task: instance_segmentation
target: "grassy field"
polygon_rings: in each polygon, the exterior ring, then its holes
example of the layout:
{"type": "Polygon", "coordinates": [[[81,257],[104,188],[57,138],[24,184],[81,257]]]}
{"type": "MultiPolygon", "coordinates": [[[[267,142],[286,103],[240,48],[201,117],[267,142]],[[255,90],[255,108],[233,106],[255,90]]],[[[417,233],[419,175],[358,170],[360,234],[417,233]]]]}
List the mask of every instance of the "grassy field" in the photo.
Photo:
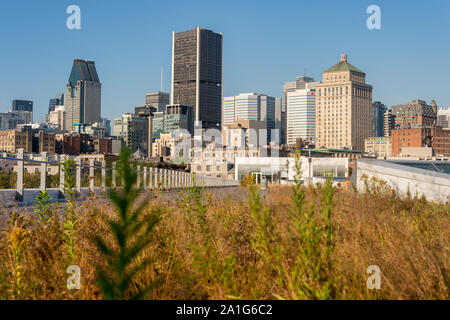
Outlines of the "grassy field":
{"type": "Polygon", "coordinates": [[[139,196],[133,185],[135,177],[129,169],[124,174],[130,182],[122,191],[113,192],[109,197],[94,197],[79,206],[68,204],[51,205],[43,200],[35,215],[21,214],[20,209],[10,212],[3,210],[3,224],[0,228],[0,299],[250,299],[449,299],[450,275],[450,205],[433,203],[410,196],[403,198],[379,181],[368,181],[365,192],[359,193],[351,189],[335,188],[329,183],[305,188],[299,183],[294,186],[272,186],[264,193],[251,185],[219,192],[207,192],[197,187],[180,192],[177,197],[170,197],[156,191],[139,196]],[[68,265],[78,265],[81,271],[81,290],[68,290],[66,283],[69,276],[66,272],[68,265]],[[381,271],[381,289],[369,290],[367,267],[377,265],[381,271]]]}

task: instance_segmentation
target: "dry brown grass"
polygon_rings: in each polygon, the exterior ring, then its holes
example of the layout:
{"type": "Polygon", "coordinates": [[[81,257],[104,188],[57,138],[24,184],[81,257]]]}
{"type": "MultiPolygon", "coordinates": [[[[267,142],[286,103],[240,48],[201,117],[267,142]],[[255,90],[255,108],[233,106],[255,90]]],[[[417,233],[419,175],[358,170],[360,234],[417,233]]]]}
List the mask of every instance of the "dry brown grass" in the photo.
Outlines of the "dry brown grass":
{"type": "MultiPolygon", "coordinates": [[[[256,228],[251,216],[246,198],[248,190],[241,187],[234,191],[206,193],[202,201],[195,201],[186,192],[174,197],[161,194],[152,194],[152,198],[145,210],[149,213],[157,211],[163,217],[152,236],[151,246],[142,253],[140,259],[151,258],[153,263],[133,280],[133,287],[138,288],[157,280],[159,285],[145,297],[149,299],[260,299],[291,298],[290,291],[283,283],[290,275],[277,273],[277,268],[256,251],[252,243],[256,228]]],[[[335,299],[448,299],[450,283],[450,238],[450,205],[427,202],[423,199],[402,199],[391,190],[382,186],[362,194],[341,189],[336,191],[332,221],[336,234],[334,255],[335,265],[325,276],[336,281],[335,299]],[[378,265],[382,272],[381,290],[368,290],[366,268],[371,265],[378,265]]],[[[67,254],[63,243],[61,218],[56,217],[50,225],[44,227],[30,214],[18,214],[15,223],[2,218],[0,242],[0,299],[101,299],[102,295],[96,284],[95,265],[105,262],[93,243],[93,236],[97,234],[109,235],[105,219],[114,217],[114,209],[106,198],[93,198],[76,209],[80,216],[76,231],[77,262],[82,272],[82,289],[70,291],[66,288],[67,254]],[[18,232],[14,227],[28,231],[28,240],[24,242],[20,255],[23,287],[19,295],[16,288],[15,267],[9,241],[12,232],[18,232]]],[[[292,204],[292,189],[279,186],[270,188],[263,198],[263,206],[270,210],[275,248],[281,248],[283,256],[278,258],[283,269],[291,271],[298,253],[297,240],[290,230],[292,223],[290,212],[292,204]]],[[[309,187],[306,191],[306,207],[321,208],[321,187],[309,187]]],[[[55,208],[59,214],[63,208],[55,208]]]]}

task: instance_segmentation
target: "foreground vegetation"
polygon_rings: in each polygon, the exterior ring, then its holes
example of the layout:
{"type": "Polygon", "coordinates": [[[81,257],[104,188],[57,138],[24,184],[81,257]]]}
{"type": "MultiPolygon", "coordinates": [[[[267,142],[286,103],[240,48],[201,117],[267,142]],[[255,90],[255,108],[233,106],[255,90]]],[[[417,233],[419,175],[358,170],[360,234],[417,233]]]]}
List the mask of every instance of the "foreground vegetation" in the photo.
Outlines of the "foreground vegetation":
{"type": "Polygon", "coordinates": [[[110,191],[107,197],[94,197],[78,206],[72,198],[73,181],[66,183],[65,189],[69,200],[67,204],[52,205],[42,193],[34,214],[2,211],[0,230],[0,299],[129,299],[133,298],[156,299],[450,299],[450,238],[450,205],[433,203],[409,196],[404,199],[379,181],[368,181],[364,193],[333,187],[330,181],[321,185],[306,187],[298,180],[295,186],[274,186],[264,193],[252,185],[227,192],[208,192],[197,186],[179,193],[176,197],[154,191],[142,194],[135,188],[136,174],[129,165],[125,153],[121,159],[120,171],[125,182],[124,189],[110,191]],[[381,290],[368,290],[366,268],[376,264],[381,270],[381,290]],[[67,267],[75,264],[81,269],[81,289],[67,289],[67,267]]]}

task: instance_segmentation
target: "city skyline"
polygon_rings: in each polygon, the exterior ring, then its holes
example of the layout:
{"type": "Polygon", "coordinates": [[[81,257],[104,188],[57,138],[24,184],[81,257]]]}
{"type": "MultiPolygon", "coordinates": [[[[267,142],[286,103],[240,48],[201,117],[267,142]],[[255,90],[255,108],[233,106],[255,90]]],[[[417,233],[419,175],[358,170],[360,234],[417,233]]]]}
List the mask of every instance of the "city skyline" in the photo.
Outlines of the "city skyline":
{"type": "Polygon", "coordinates": [[[77,58],[94,60],[102,77],[102,116],[110,119],[132,110],[140,103],[146,92],[158,91],[160,87],[160,67],[164,67],[163,91],[170,91],[172,33],[191,29],[197,26],[224,33],[224,96],[236,95],[242,92],[257,92],[281,98],[283,84],[304,73],[317,79],[328,66],[336,62],[336,55],[346,52],[354,63],[366,71],[369,83],[374,85],[374,101],[380,101],[389,107],[415,98],[430,101],[434,97],[439,107],[449,107],[450,95],[445,88],[446,72],[450,63],[445,57],[449,44],[439,40],[440,29],[444,34],[449,25],[449,3],[436,3],[431,10],[424,4],[412,3],[406,8],[401,4],[378,1],[382,14],[382,30],[368,30],[365,24],[368,15],[364,12],[370,2],[363,1],[340,4],[325,1],[319,4],[286,2],[279,4],[263,2],[242,4],[231,2],[223,5],[211,4],[195,14],[201,7],[201,2],[192,9],[183,4],[170,13],[179,19],[163,19],[156,16],[168,8],[165,4],[152,5],[148,2],[139,1],[133,6],[125,7],[117,3],[111,4],[105,9],[98,4],[79,1],[82,12],[83,22],[81,30],[68,30],[65,26],[67,1],[51,2],[42,4],[28,3],[29,10],[23,11],[20,2],[5,4],[0,17],[1,24],[12,22],[21,15],[21,25],[13,31],[1,27],[0,35],[5,47],[15,47],[19,44],[27,44],[37,50],[0,52],[0,61],[6,62],[0,80],[0,112],[5,112],[13,99],[34,100],[36,120],[43,121],[48,108],[48,101],[58,92],[63,92],[71,61],[77,58]],[[148,7],[152,7],[151,22],[132,22],[148,7]],[[302,40],[301,28],[308,28],[309,41],[291,41],[298,36],[302,40]],[[246,12],[258,13],[244,21],[244,13],[232,10],[238,8],[246,12]],[[342,36],[331,40],[337,25],[342,36]],[[275,16],[271,23],[262,23],[269,14],[275,16]],[[106,18],[99,18],[99,9],[107,12],[106,18]],[[48,41],[58,43],[58,47],[52,49],[48,41]],[[282,12],[290,19],[276,18],[282,12]],[[149,39],[152,44],[142,43],[142,37],[149,39]],[[143,50],[150,45],[158,50],[143,50]],[[119,79],[134,79],[125,84],[119,79]],[[221,18],[214,12],[220,7],[221,18]],[[297,26],[296,32],[291,30],[292,24],[297,26]],[[327,39],[327,44],[321,43],[320,38],[327,39]],[[26,69],[27,77],[21,76],[26,69]],[[327,20],[323,25],[317,21],[327,20]],[[55,18],[46,21],[49,15],[55,18]],[[42,62],[36,65],[35,58],[42,62]],[[39,28],[31,28],[38,23],[39,28]],[[119,63],[124,68],[116,68],[119,63]]]}
{"type": "Polygon", "coordinates": [[[0,4],[0,138],[0,195],[3,207],[0,213],[0,301],[54,300],[107,301],[134,300],[149,301],[170,318],[284,317],[304,309],[294,301],[450,300],[450,268],[450,93],[448,89],[450,1],[345,0],[227,0],[118,1],[96,0],[14,0],[0,4]]]}

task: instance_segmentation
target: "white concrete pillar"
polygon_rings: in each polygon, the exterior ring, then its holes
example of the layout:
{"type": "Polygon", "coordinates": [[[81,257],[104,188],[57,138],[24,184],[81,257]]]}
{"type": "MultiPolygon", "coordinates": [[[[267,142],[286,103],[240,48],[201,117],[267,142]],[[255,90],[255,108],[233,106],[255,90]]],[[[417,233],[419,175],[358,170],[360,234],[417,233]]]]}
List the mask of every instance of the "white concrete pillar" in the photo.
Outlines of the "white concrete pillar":
{"type": "Polygon", "coordinates": [[[143,188],[146,189],[147,189],[148,185],[147,184],[147,179],[148,169],[149,168],[145,167],[143,169],[143,188]]]}
{"type": "Polygon", "coordinates": [[[155,168],[155,187],[158,188],[159,188],[161,181],[160,175],[161,173],[161,169],[157,168],[155,168]]]}
{"type": "Polygon", "coordinates": [[[140,186],[141,182],[141,178],[140,171],[141,167],[139,164],[136,169],[137,171],[137,182],[136,182],[138,189],[140,186]]]}
{"type": "Polygon", "coordinates": [[[47,152],[42,152],[41,155],[42,160],[40,174],[40,190],[45,192],[46,188],[47,168],[48,155],[47,152]]]}
{"type": "Polygon", "coordinates": [[[105,189],[106,189],[106,161],[103,160],[101,163],[102,168],[101,170],[102,184],[102,188],[105,189]]]}
{"type": "Polygon", "coordinates": [[[168,185],[168,169],[164,169],[163,180],[163,187],[165,187],[165,189],[168,185]]]}
{"type": "Polygon", "coordinates": [[[76,189],[80,194],[81,192],[81,180],[82,166],[82,162],[80,157],[78,157],[76,161],[76,189]]]}
{"type": "Polygon", "coordinates": [[[60,181],[59,186],[60,192],[60,196],[63,196],[64,194],[65,175],[63,168],[65,161],[66,157],[65,155],[61,155],[60,157],[59,155],[59,167],[60,181]]]}
{"type": "MultiPolygon", "coordinates": [[[[16,200],[19,202],[23,202],[24,188],[24,162],[19,160],[17,162],[17,171],[16,192],[16,200]]],[[[17,159],[24,159],[24,149],[18,149],[17,152],[17,159]]]]}
{"type": "Polygon", "coordinates": [[[116,184],[116,173],[117,175],[116,168],[116,162],[113,162],[112,165],[112,186],[114,189],[117,185],[116,184]]]}
{"type": "Polygon", "coordinates": [[[153,169],[151,166],[149,169],[149,187],[153,189],[154,187],[153,169]]]}
{"type": "Polygon", "coordinates": [[[89,162],[89,188],[90,192],[94,192],[95,180],[95,166],[94,168],[95,162],[94,164],[94,159],[90,159],[89,162]]]}
{"type": "Polygon", "coordinates": [[[171,172],[172,184],[172,188],[176,188],[176,171],[172,170],[171,172]]]}

